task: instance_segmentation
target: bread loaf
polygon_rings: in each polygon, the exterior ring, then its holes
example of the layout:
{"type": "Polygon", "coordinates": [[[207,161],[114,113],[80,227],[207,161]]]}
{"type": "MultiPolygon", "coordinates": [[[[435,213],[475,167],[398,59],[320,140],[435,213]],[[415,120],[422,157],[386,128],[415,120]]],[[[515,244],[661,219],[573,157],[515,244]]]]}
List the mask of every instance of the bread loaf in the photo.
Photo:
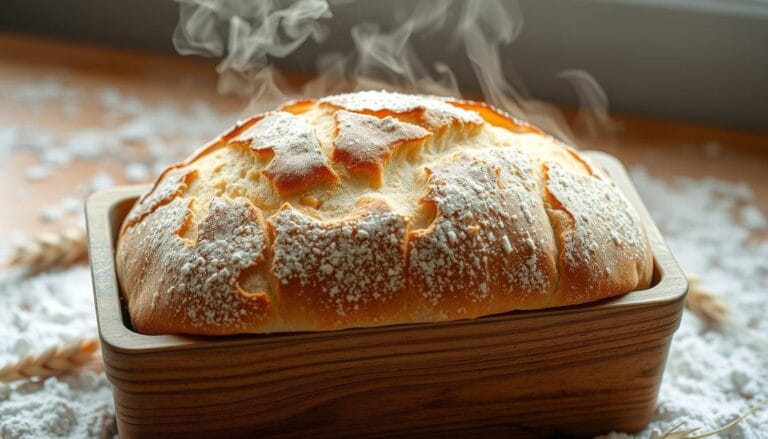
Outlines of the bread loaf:
{"type": "Polygon", "coordinates": [[[577,152],[534,127],[481,103],[373,90],[312,100],[295,101],[241,122],[183,162],[167,169],[150,190],[136,203],[122,225],[117,248],[117,273],[133,326],[141,333],[227,334],[333,330],[346,328],[473,318],[490,314],[584,303],[648,287],[652,277],[652,257],[645,232],[634,209],[606,175],[577,152]]]}

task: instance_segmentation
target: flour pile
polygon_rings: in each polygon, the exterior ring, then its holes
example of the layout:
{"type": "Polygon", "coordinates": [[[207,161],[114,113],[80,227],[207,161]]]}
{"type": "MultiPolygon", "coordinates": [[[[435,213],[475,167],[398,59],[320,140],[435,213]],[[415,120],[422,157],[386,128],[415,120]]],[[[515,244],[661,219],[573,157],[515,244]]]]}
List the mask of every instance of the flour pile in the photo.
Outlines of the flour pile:
{"type": "MultiPolygon", "coordinates": [[[[5,364],[29,354],[82,337],[93,337],[96,333],[95,312],[92,299],[90,273],[87,267],[78,267],[67,270],[40,275],[30,278],[5,277],[0,280],[0,322],[4,322],[0,330],[0,364],[5,364]]],[[[114,430],[114,413],[111,388],[104,374],[91,371],[85,371],[76,376],[49,379],[42,382],[26,382],[0,383],[0,438],[77,437],[112,437],[114,430]]]]}
{"type": "MultiPolygon", "coordinates": [[[[768,221],[753,203],[753,195],[747,186],[713,179],[696,180],[682,177],[665,183],[639,167],[631,174],[674,254],[687,272],[696,274],[730,306],[735,324],[713,329],[687,311],[674,338],[654,420],[638,437],[655,437],[684,419],[688,426],[709,430],[732,420],[758,401],[768,399],[768,266],[768,221]]],[[[221,132],[237,116],[215,112],[202,101],[189,110],[170,104],[148,104],[110,89],[90,91],[68,87],[51,78],[0,87],[0,97],[31,105],[60,105],[62,112],[76,116],[81,101],[97,99],[106,114],[96,127],[70,133],[46,132],[43,126],[19,127],[0,124],[0,156],[17,151],[34,154],[40,162],[25,171],[28,181],[40,180],[75,160],[109,160],[122,166],[124,179],[143,181],[151,179],[167,164],[181,159],[193,149],[221,132]],[[140,139],[152,139],[143,149],[135,145],[140,139]]],[[[0,365],[76,338],[96,336],[95,316],[89,271],[84,266],[25,278],[5,274],[0,277],[0,365]]],[[[111,387],[102,372],[85,371],[75,376],[54,378],[41,382],[0,383],[0,438],[35,437],[112,437],[115,433],[111,387]]],[[[734,438],[759,438],[768,436],[768,408],[752,415],[725,435],[734,438]]],[[[53,206],[41,206],[52,220],[66,212],[81,210],[83,193],[75,193],[53,206]]],[[[119,176],[102,172],[86,177],[89,190],[111,186],[119,176]]],[[[626,434],[612,433],[609,438],[625,438],[626,434]]]]}

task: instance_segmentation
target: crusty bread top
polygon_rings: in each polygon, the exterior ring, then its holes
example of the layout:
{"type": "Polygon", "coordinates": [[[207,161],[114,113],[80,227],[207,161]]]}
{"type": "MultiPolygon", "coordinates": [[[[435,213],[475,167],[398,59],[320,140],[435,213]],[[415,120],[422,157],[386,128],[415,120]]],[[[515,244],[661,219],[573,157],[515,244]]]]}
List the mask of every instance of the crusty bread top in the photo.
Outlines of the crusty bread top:
{"type": "Polygon", "coordinates": [[[647,238],[635,211],[606,175],[574,150],[529,125],[480,103],[428,96],[369,91],[287,103],[279,109],[244,121],[179,164],[170,167],[135,205],[122,226],[117,251],[117,272],[134,328],[143,333],[227,334],[340,329],[350,327],[469,318],[514,310],[579,304],[650,286],[653,261],[647,238]]]}

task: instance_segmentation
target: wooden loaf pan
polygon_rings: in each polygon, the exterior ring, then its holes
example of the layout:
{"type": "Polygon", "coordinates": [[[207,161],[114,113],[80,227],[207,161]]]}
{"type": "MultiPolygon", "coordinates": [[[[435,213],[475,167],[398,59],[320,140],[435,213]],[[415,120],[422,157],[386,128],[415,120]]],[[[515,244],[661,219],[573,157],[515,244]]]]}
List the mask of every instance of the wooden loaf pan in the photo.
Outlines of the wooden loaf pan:
{"type": "Polygon", "coordinates": [[[515,436],[584,436],[612,431],[636,431],[642,429],[652,417],[672,336],[679,324],[688,283],[638,196],[620,162],[604,153],[586,152],[598,164],[603,166],[637,209],[646,226],[655,257],[654,285],[648,289],[585,305],[533,311],[520,311],[469,320],[356,329],[330,332],[219,337],[149,336],[134,332],[120,297],[114,264],[115,244],[120,224],[144,186],[116,188],[94,194],[87,202],[90,253],[99,329],[107,375],[113,386],[119,434],[123,437],[258,436],[294,436],[311,437],[420,435],[483,436],[498,433],[515,436]]]}

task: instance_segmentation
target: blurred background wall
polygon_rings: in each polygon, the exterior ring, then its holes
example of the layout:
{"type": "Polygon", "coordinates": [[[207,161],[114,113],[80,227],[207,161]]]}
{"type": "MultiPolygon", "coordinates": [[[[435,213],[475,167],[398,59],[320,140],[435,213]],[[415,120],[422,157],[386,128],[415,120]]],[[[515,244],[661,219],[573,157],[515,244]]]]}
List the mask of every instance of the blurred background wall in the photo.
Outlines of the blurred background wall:
{"type": "MultiPolygon", "coordinates": [[[[577,97],[572,87],[556,74],[568,68],[588,71],[606,91],[612,111],[671,118],[768,131],[768,0],[519,0],[525,23],[522,33],[511,45],[503,48],[503,64],[511,71],[511,66],[532,97],[567,105],[577,105],[577,97]]],[[[178,20],[178,5],[170,0],[5,0],[0,3],[0,31],[24,32],[117,46],[173,52],[171,36],[178,20]]],[[[374,22],[393,15],[383,9],[408,7],[409,0],[361,0],[357,2],[343,2],[332,7],[335,17],[327,22],[331,29],[329,40],[323,44],[342,51],[353,48],[348,29],[360,21],[374,22]]],[[[478,87],[471,70],[462,57],[450,55],[463,49],[448,44],[450,29],[416,40],[415,45],[427,66],[440,59],[452,68],[460,85],[471,92],[478,87]]],[[[312,71],[318,48],[310,42],[277,65],[307,73],[312,71]]]]}

